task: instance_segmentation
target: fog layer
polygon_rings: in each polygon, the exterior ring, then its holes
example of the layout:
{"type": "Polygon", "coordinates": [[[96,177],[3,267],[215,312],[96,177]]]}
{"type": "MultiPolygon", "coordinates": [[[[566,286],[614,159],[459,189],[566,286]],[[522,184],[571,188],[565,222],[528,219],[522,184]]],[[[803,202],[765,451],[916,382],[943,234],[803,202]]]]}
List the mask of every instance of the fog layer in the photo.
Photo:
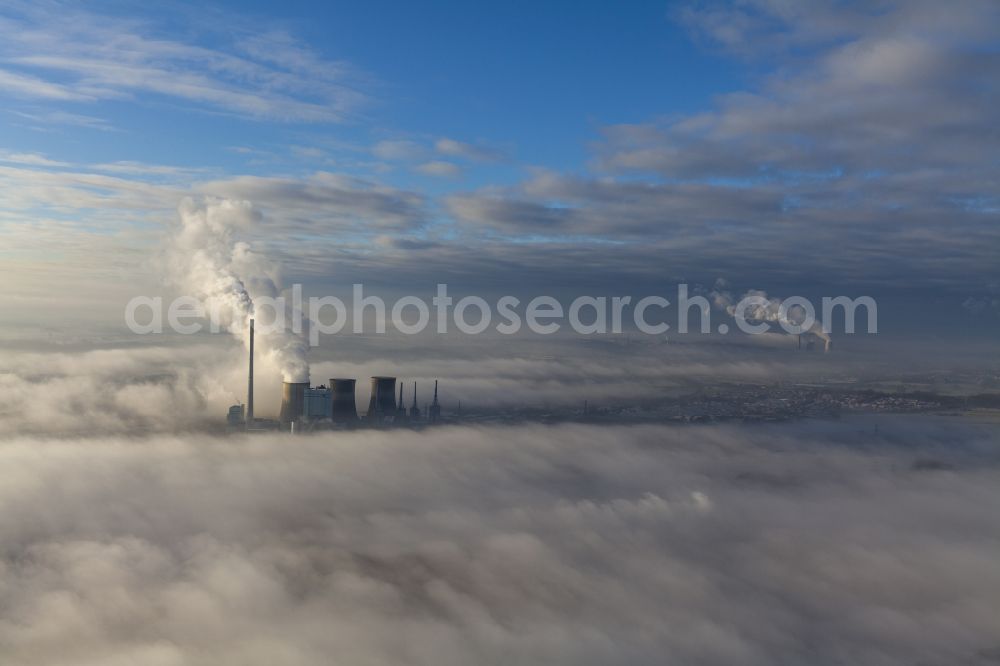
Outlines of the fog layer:
{"type": "Polygon", "coordinates": [[[736,429],[724,427],[524,427],[497,429],[445,428],[428,430],[217,439],[206,436],[69,439],[16,438],[0,445],[0,653],[9,665],[101,664],[187,665],[452,664],[986,664],[1000,657],[1000,577],[998,573],[1000,484],[997,431],[948,419],[880,419],[736,429]]]}

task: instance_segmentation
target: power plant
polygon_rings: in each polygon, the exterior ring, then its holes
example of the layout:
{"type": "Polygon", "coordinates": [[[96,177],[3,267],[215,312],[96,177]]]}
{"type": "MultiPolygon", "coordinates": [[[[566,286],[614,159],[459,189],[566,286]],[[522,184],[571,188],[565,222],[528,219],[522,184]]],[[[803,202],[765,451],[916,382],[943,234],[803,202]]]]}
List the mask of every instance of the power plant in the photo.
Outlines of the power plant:
{"type": "Polygon", "coordinates": [[[371,377],[371,389],[368,409],[363,419],[359,416],[356,403],[356,378],[330,378],[329,386],[321,385],[313,387],[307,382],[283,382],[281,401],[277,420],[254,418],[254,319],[249,326],[249,353],[247,399],[246,405],[234,405],[228,409],[227,422],[229,430],[262,431],[282,430],[292,432],[360,427],[386,427],[438,422],[441,417],[441,408],[438,399],[437,381],[435,381],[434,401],[427,409],[427,419],[422,418],[422,412],[417,403],[417,382],[413,384],[412,405],[408,412],[405,406],[402,381],[400,382],[398,401],[396,395],[397,377],[383,376],[371,377]]]}
{"type": "MultiPolygon", "coordinates": [[[[439,398],[439,382],[435,380],[430,404],[418,405],[418,384],[413,381],[412,396],[408,409],[403,382],[392,376],[371,376],[367,410],[360,415],[357,406],[357,380],[353,378],[330,378],[328,385],[311,386],[310,382],[283,382],[277,420],[256,418],[254,408],[254,319],[249,320],[249,352],[247,397],[246,404],[231,405],[227,414],[227,427],[229,431],[256,432],[282,430],[288,432],[299,432],[361,428],[419,427],[462,419],[461,400],[446,420],[439,398]]],[[[832,343],[830,336],[815,329],[796,335],[797,349],[831,351],[832,343]]],[[[584,416],[592,418],[591,406],[584,400],[584,416]]]]}
{"type": "Polygon", "coordinates": [[[817,333],[814,331],[810,331],[797,334],[797,349],[811,351],[818,349],[817,343],[822,341],[822,348],[824,353],[829,353],[832,348],[832,341],[828,334],[822,333],[817,333]],[[803,345],[803,336],[808,336],[805,341],[805,345],[803,345]]]}

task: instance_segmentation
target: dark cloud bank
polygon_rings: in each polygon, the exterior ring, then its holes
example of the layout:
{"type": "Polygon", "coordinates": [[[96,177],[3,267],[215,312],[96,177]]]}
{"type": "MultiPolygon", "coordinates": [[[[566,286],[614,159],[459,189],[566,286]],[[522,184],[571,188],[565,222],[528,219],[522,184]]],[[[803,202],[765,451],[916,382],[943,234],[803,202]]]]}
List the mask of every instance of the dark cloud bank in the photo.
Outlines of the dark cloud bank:
{"type": "Polygon", "coordinates": [[[881,419],[762,428],[535,426],[488,429],[448,427],[430,431],[219,438],[202,435],[73,439],[15,437],[0,444],[0,545],[0,650],[5,664],[294,665],[341,664],[990,664],[1000,660],[997,492],[1000,482],[997,430],[952,419],[881,419]]]}

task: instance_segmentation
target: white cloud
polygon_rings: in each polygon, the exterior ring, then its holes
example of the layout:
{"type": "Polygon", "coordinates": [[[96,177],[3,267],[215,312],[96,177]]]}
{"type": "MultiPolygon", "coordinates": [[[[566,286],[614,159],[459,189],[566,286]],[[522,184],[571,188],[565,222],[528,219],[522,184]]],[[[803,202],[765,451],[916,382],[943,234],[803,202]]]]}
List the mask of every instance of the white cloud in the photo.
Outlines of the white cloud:
{"type": "Polygon", "coordinates": [[[303,229],[312,231],[354,228],[361,231],[380,229],[407,229],[420,224],[423,219],[424,198],[418,194],[341,174],[318,172],[307,178],[288,178],[243,176],[199,183],[196,190],[212,196],[249,200],[261,208],[270,220],[268,230],[272,238],[280,240],[281,225],[286,225],[285,230],[303,229]]]}
{"type": "Polygon", "coordinates": [[[61,111],[21,110],[11,110],[9,113],[37,124],[32,128],[48,131],[54,126],[60,125],[86,128],[104,131],[114,131],[114,129],[106,119],[87,115],[70,113],[61,111]]]}
{"type": "MultiPolygon", "coordinates": [[[[154,25],[76,10],[57,13],[22,6],[12,17],[0,20],[6,39],[0,49],[7,68],[0,71],[0,87],[19,97],[72,101],[126,99],[137,93],[162,95],[180,100],[195,108],[218,110],[252,118],[299,122],[339,122],[357,111],[368,99],[360,90],[365,79],[345,63],[327,61],[295,44],[286,36],[259,36],[232,44],[230,35],[215,34],[220,43],[209,48],[194,41],[174,41],[157,36],[154,25]],[[289,56],[277,59],[276,49],[289,56]]],[[[242,31],[234,24],[235,35],[242,31]]]]}
{"type": "Polygon", "coordinates": [[[0,162],[2,162],[32,166],[53,167],[67,167],[72,165],[68,163],[49,159],[43,155],[35,153],[17,153],[0,150],[0,162]]]}
{"type": "Polygon", "coordinates": [[[0,92],[5,92],[14,97],[33,99],[76,101],[87,101],[95,99],[90,95],[77,92],[70,87],[47,81],[43,79],[6,70],[0,69],[0,92]]]}
{"type": "Polygon", "coordinates": [[[483,162],[492,162],[497,161],[503,158],[503,154],[497,150],[486,146],[467,143],[444,137],[439,139],[435,143],[435,150],[443,155],[483,162]]]}
{"type": "Polygon", "coordinates": [[[462,169],[457,165],[453,163],[439,160],[435,160],[416,165],[415,170],[425,175],[449,178],[456,178],[462,175],[462,169]]]}
{"type": "Polygon", "coordinates": [[[418,143],[408,140],[383,140],[376,143],[372,148],[372,154],[376,157],[380,159],[392,161],[406,161],[419,159],[426,154],[426,149],[418,143]]]}
{"type": "Polygon", "coordinates": [[[117,161],[117,162],[92,165],[90,168],[99,171],[137,176],[158,176],[183,177],[189,181],[198,175],[207,173],[213,170],[207,167],[185,167],[166,165],[150,164],[132,161],[117,161]]]}

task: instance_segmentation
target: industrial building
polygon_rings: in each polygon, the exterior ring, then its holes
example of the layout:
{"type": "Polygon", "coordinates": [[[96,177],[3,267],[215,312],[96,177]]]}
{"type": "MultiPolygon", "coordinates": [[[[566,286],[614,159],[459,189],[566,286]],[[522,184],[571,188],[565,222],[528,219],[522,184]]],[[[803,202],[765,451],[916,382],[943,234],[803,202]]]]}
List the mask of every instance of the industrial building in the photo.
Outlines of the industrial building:
{"type": "Polygon", "coordinates": [[[305,390],[304,410],[304,417],[308,420],[328,420],[332,419],[332,393],[326,386],[322,385],[314,388],[309,388],[305,390]]]}
{"type": "Polygon", "coordinates": [[[406,425],[416,426],[441,421],[441,407],[438,401],[438,384],[435,379],[433,402],[423,411],[417,404],[417,383],[413,382],[413,397],[410,409],[406,410],[402,381],[399,385],[398,401],[396,393],[397,378],[389,376],[371,376],[371,388],[368,408],[363,418],[359,416],[356,403],[356,380],[352,378],[331,378],[328,385],[311,386],[308,382],[283,382],[282,397],[277,421],[253,417],[253,392],[254,320],[250,319],[249,368],[246,405],[235,405],[229,408],[226,425],[230,431],[260,431],[283,430],[292,432],[359,427],[386,427],[406,425]]]}
{"type": "Polygon", "coordinates": [[[229,408],[227,416],[227,425],[232,428],[242,426],[245,422],[245,410],[244,405],[233,405],[229,408]]]}
{"type": "MultiPolygon", "coordinates": [[[[417,403],[415,381],[413,401],[410,410],[405,407],[403,386],[400,381],[398,396],[396,390],[397,378],[388,376],[371,377],[371,388],[368,408],[363,417],[359,417],[356,407],[355,380],[347,378],[331,378],[328,387],[324,385],[313,387],[306,383],[283,382],[282,397],[277,425],[280,429],[292,431],[314,430],[364,426],[375,427],[414,425],[441,421],[441,407],[437,399],[437,387],[435,386],[434,402],[426,409],[426,418],[417,403]]],[[[242,406],[234,406],[230,411],[230,424],[242,417],[242,406]]]]}

